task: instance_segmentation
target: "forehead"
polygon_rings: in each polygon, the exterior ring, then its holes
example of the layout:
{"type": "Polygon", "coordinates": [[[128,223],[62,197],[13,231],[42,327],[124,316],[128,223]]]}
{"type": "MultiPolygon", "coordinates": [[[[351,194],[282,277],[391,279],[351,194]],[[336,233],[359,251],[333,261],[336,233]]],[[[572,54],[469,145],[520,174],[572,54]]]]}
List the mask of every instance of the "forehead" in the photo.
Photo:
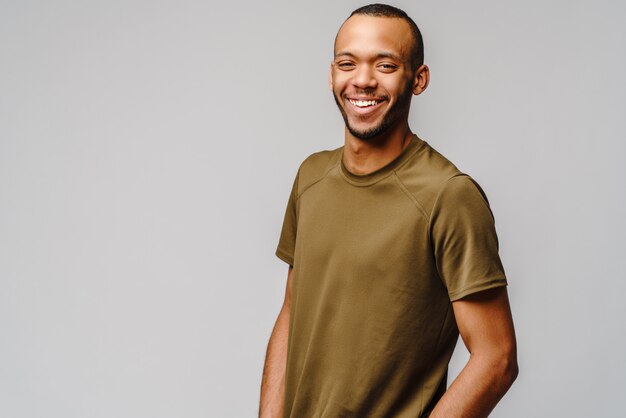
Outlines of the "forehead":
{"type": "Polygon", "coordinates": [[[404,19],[372,16],[364,15],[354,15],[344,22],[337,35],[335,45],[335,54],[343,52],[349,52],[355,55],[360,55],[377,54],[381,52],[391,52],[406,58],[411,48],[413,39],[411,30],[409,24],[404,19]]]}

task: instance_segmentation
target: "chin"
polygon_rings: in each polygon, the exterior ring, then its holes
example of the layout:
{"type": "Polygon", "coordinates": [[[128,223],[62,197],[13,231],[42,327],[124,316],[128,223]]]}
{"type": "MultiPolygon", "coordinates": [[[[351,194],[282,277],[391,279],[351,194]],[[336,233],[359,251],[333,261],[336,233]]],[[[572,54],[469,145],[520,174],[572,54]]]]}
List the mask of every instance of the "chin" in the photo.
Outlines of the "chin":
{"type": "Polygon", "coordinates": [[[355,137],[359,139],[364,140],[375,138],[386,131],[386,127],[381,124],[364,129],[356,129],[349,125],[346,126],[349,132],[355,137]]]}

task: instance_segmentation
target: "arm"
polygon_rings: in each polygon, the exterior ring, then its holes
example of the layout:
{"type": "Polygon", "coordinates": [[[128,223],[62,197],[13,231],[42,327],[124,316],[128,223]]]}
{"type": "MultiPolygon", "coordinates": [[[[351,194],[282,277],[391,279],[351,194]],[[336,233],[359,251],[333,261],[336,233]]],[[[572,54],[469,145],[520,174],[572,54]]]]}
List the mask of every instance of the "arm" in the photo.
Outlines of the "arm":
{"type": "Polygon", "coordinates": [[[284,400],[284,383],[286,364],[289,322],[290,318],[291,294],[291,286],[293,266],[289,266],[287,282],[284,301],[273,329],[268,345],[262,379],[259,418],[279,418],[283,416],[284,400]]]}
{"type": "Polygon", "coordinates": [[[430,418],[451,418],[455,417],[472,418],[487,417],[515,380],[518,373],[516,341],[506,287],[500,287],[479,292],[453,302],[453,308],[460,334],[470,354],[469,361],[439,401],[431,413],[430,418]]]}

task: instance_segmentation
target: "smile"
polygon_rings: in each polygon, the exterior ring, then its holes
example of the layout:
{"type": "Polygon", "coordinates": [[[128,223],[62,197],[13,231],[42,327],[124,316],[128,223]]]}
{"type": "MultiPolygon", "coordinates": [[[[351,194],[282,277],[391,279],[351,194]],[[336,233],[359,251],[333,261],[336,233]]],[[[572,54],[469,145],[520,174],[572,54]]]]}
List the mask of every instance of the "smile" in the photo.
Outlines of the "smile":
{"type": "Polygon", "coordinates": [[[381,109],[385,100],[374,99],[364,100],[355,99],[351,98],[347,98],[347,100],[350,104],[350,108],[352,109],[352,113],[356,115],[361,118],[364,118],[372,116],[378,113],[379,109],[381,109]]]}
{"type": "Polygon", "coordinates": [[[371,106],[375,106],[382,101],[374,100],[360,100],[348,99],[352,104],[360,108],[366,108],[371,106]]]}

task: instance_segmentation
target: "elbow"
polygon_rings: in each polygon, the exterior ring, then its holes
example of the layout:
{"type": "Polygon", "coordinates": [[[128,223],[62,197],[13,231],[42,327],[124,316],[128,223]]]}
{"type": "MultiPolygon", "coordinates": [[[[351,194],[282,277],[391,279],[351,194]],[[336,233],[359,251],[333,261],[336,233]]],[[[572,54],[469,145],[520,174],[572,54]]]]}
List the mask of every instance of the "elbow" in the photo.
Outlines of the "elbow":
{"type": "Polygon", "coordinates": [[[507,366],[506,373],[506,374],[509,384],[510,387],[517,378],[519,374],[519,367],[516,356],[513,359],[509,361],[507,366]]]}
{"type": "Polygon", "coordinates": [[[515,348],[505,349],[500,348],[489,353],[473,353],[471,357],[476,357],[476,362],[481,363],[490,387],[500,396],[504,395],[512,385],[519,375],[519,367],[515,348]]]}
{"type": "Polygon", "coordinates": [[[518,365],[516,352],[514,350],[506,353],[503,353],[500,357],[494,370],[497,370],[498,380],[500,384],[499,386],[506,392],[512,385],[517,378],[519,374],[519,365],[518,365]]]}

